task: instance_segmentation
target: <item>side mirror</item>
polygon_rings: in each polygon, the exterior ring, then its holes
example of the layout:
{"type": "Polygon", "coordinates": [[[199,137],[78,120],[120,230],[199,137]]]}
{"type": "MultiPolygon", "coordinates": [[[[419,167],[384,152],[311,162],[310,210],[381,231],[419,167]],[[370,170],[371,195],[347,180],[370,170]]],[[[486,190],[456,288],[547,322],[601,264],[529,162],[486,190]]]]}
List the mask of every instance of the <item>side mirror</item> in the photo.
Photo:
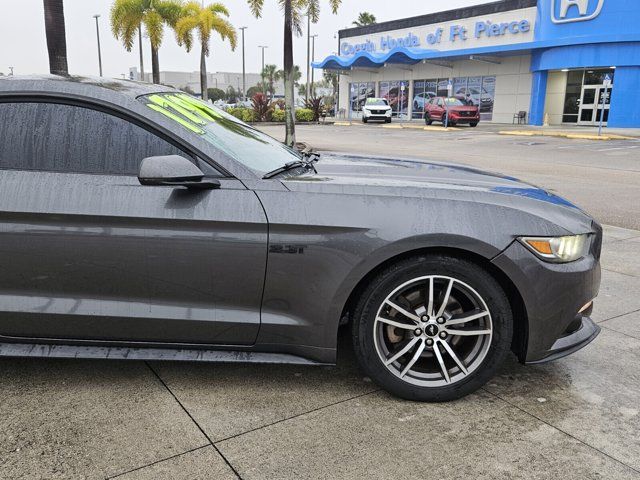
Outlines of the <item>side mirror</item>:
{"type": "Polygon", "coordinates": [[[168,155],[166,156],[157,156],[144,158],[141,163],[138,178],[141,185],[150,186],[164,186],[185,187],[191,189],[212,189],[220,187],[220,181],[213,179],[204,179],[204,173],[195,165],[184,157],[177,155],[168,155]]]}

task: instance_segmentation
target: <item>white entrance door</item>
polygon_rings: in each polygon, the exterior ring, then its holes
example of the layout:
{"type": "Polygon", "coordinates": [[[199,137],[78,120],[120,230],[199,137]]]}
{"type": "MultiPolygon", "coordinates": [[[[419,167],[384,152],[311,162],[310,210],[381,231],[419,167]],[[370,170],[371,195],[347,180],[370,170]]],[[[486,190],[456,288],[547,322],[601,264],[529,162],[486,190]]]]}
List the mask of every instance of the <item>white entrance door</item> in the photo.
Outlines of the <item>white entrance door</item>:
{"type": "Polygon", "coordinates": [[[602,114],[603,125],[607,124],[610,106],[611,86],[607,90],[606,99],[604,99],[605,93],[605,87],[600,85],[596,86],[589,85],[583,87],[579,110],[578,125],[594,126],[600,123],[600,115],[602,114]],[[605,100],[603,111],[603,99],[605,100]]]}

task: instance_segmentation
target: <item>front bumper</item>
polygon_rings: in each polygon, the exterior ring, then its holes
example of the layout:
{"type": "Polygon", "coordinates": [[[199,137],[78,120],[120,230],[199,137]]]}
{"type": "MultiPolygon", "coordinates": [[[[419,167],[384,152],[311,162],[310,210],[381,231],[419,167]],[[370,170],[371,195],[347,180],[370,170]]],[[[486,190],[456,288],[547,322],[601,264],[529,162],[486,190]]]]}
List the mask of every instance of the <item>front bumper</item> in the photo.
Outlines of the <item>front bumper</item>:
{"type": "Polygon", "coordinates": [[[451,114],[450,117],[451,120],[459,124],[480,122],[480,117],[479,115],[475,116],[464,116],[453,114],[451,114]]]}
{"type": "Polygon", "coordinates": [[[509,277],[522,297],[525,311],[521,314],[527,318],[516,318],[522,331],[519,341],[520,345],[513,345],[521,361],[528,364],[550,361],[572,353],[590,343],[598,334],[601,329],[589,318],[590,310],[579,313],[582,308],[597,296],[601,280],[600,259],[601,228],[594,223],[596,232],[592,240],[591,250],[588,255],[577,261],[563,264],[543,262],[517,241],[512,244],[503,252],[493,259],[493,263],[509,277]]]}
{"type": "Polygon", "coordinates": [[[556,340],[543,358],[537,360],[525,361],[527,365],[543,363],[553,361],[571,354],[581,349],[593,341],[597,337],[601,330],[601,328],[587,316],[583,316],[580,320],[581,321],[579,329],[572,333],[556,340]]]}
{"type": "Polygon", "coordinates": [[[392,111],[388,110],[383,113],[374,113],[371,111],[364,109],[363,110],[363,114],[364,118],[371,120],[385,120],[392,117],[392,111]]]}

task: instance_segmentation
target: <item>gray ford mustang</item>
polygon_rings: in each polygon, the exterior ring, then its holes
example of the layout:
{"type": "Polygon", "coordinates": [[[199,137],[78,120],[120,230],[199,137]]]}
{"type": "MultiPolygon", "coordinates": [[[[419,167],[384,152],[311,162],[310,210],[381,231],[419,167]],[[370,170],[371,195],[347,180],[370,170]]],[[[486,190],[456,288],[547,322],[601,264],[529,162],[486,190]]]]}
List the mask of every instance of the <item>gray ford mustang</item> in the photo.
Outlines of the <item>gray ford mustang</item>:
{"type": "Polygon", "coordinates": [[[405,399],[436,401],[458,398],[482,386],[494,373],[510,349],[524,364],[551,361],[580,349],[596,337],[600,330],[589,317],[600,282],[601,227],[588,215],[564,199],[512,178],[448,164],[360,156],[300,154],[206,103],[171,88],[130,82],[72,77],[11,77],[0,80],[0,356],[22,356],[325,364],[335,363],[338,327],[348,323],[361,369],[382,387],[405,399]]]}

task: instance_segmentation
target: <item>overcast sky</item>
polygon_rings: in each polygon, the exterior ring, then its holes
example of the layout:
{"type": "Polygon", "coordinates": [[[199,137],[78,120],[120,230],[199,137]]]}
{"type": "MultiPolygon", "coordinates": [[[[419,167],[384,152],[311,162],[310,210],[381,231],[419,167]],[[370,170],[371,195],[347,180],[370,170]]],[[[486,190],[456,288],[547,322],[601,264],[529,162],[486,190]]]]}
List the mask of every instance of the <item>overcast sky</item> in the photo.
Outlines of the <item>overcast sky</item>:
{"type": "MultiPolygon", "coordinates": [[[[109,10],[113,0],[64,0],[69,70],[72,74],[98,75],[96,34],[93,14],[99,14],[104,76],[118,77],[132,66],[138,66],[137,42],[133,52],[127,52],[112,36],[109,26],[109,10]]],[[[42,0],[0,0],[0,72],[7,74],[11,65],[15,74],[48,73],[48,65],[42,0]]],[[[373,13],[379,22],[488,2],[487,0],[416,0],[397,2],[386,0],[344,0],[338,15],[332,15],[327,0],[321,0],[322,8],[320,22],[311,27],[312,34],[318,34],[316,41],[316,59],[323,58],[337,50],[337,31],[351,25],[361,11],[373,13]]],[[[282,66],[282,14],[277,5],[277,0],[266,0],[263,18],[254,19],[245,0],[219,0],[228,7],[232,24],[237,27],[246,26],[246,72],[259,72],[261,61],[259,45],[268,45],[264,61],[282,66]]],[[[199,68],[199,49],[188,53],[177,45],[171,31],[167,29],[159,54],[161,70],[194,71],[199,68]]],[[[209,72],[222,71],[242,72],[241,45],[234,52],[217,37],[211,41],[211,53],[207,64],[209,72]]],[[[306,41],[304,36],[294,39],[294,61],[304,69],[306,64],[306,41]]],[[[150,72],[150,57],[148,40],[144,40],[145,70],[150,72]]]]}

